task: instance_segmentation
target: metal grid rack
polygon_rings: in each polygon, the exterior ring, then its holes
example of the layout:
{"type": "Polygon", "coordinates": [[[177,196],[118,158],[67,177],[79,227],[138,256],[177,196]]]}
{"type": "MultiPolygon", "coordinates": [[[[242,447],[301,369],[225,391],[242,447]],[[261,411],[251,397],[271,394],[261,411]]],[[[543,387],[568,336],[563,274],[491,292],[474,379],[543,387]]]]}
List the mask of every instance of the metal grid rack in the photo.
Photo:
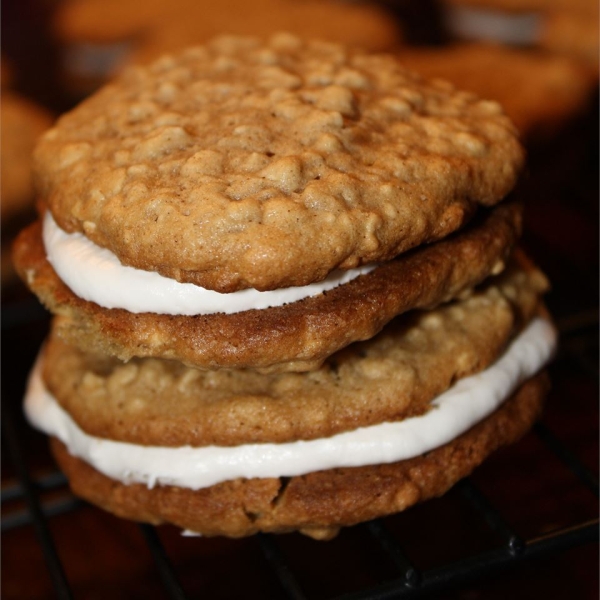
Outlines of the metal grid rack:
{"type": "MultiPolygon", "coordinates": [[[[318,598],[345,600],[432,597],[493,577],[512,567],[522,567],[533,559],[555,556],[572,548],[598,542],[598,518],[593,516],[532,535],[522,535],[471,479],[465,479],[452,490],[453,501],[464,505],[477,521],[472,527],[487,529],[494,539],[471,553],[467,553],[438,564],[423,568],[411,557],[411,548],[405,546],[389,524],[390,518],[377,520],[348,529],[346,535],[359,537],[376,559],[387,564],[385,577],[352,590],[344,589],[325,596],[304,591],[302,569],[282,546],[281,540],[287,536],[258,535],[249,542],[262,558],[261,564],[273,582],[272,597],[299,600],[318,598]]],[[[62,540],[53,536],[51,522],[57,516],[82,510],[87,505],[71,495],[64,476],[57,471],[44,469],[40,474],[31,466],[15,406],[5,401],[3,409],[3,437],[16,477],[2,485],[2,535],[20,528],[33,528],[48,568],[56,597],[63,599],[78,598],[73,592],[60,557],[62,540]]],[[[562,326],[562,350],[552,368],[556,370],[566,365],[568,369],[576,368],[591,382],[597,382],[598,369],[594,359],[597,348],[597,314],[579,315],[578,320],[564,319],[562,326]]],[[[576,486],[592,498],[598,498],[598,479],[575,454],[570,451],[544,423],[539,422],[531,435],[539,440],[542,452],[555,457],[573,474],[576,486]]],[[[161,540],[159,529],[146,525],[138,525],[164,589],[156,597],[179,599],[197,597],[187,593],[177,574],[177,568],[161,540]]],[[[21,326],[28,321],[20,304],[17,312],[7,310],[3,316],[3,330],[21,326]]],[[[30,318],[39,320],[41,313],[35,303],[26,303],[30,310],[30,318]]],[[[450,543],[442,530],[436,534],[436,545],[450,543]]],[[[321,547],[323,542],[303,541],[321,547]]]]}

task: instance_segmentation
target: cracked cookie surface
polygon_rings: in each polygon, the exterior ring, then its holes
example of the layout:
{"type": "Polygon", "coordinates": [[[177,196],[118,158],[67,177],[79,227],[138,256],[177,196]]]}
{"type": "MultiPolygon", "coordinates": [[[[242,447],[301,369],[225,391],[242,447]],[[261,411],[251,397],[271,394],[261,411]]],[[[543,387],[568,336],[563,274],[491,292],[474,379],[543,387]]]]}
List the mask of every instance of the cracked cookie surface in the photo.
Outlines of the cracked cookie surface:
{"type": "Polygon", "coordinates": [[[114,252],[123,263],[225,293],[249,287],[264,290],[304,284],[323,279],[331,270],[387,260],[418,245],[440,239],[462,226],[480,205],[490,206],[500,201],[514,185],[524,157],[513,126],[497,104],[425,79],[402,68],[392,56],[371,54],[334,44],[304,41],[281,33],[265,43],[253,38],[227,37],[158,61],[149,66],[131,69],[66,115],[43,138],[34,155],[39,192],[58,224],[67,231],[81,231],[97,244],[114,252]]]}

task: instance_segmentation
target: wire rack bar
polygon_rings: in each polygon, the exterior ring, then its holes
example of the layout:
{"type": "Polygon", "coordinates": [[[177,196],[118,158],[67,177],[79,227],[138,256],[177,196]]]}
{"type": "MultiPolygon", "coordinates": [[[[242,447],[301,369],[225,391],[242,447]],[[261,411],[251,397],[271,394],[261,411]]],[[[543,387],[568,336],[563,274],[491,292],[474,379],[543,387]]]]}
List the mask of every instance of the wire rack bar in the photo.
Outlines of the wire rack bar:
{"type": "Polygon", "coordinates": [[[418,585],[421,577],[420,573],[409,560],[401,548],[396,539],[392,536],[379,519],[374,520],[366,523],[363,526],[370,536],[372,540],[376,542],[382,552],[386,555],[397,571],[402,574],[403,582],[403,586],[414,587],[418,585]]]}
{"type": "Polygon", "coordinates": [[[538,558],[582,544],[598,541],[598,519],[576,526],[557,530],[544,536],[527,541],[519,555],[512,554],[508,547],[501,547],[436,568],[422,572],[419,585],[412,587],[405,586],[402,579],[391,580],[375,586],[369,589],[337,596],[334,600],[392,600],[398,598],[413,598],[426,596],[462,584],[478,579],[489,573],[496,573],[503,569],[520,564],[526,559],[538,558]]]}
{"type": "Polygon", "coordinates": [[[494,508],[481,491],[467,478],[459,482],[456,487],[461,494],[470,504],[474,508],[480,513],[488,525],[495,531],[500,534],[507,544],[508,549],[511,554],[515,555],[521,552],[524,546],[524,542],[506,522],[498,510],[494,508]]]}
{"type": "Polygon", "coordinates": [[[11,459],[21,483],[24,495],[32,520],[35,531],[41,546],[44,558],[48,567],[57,596],[61,600],[71,600],[73,597],[51,534],[44,514],[41,508],[35,487],[30,478],[22,447],[19,439],[11,407],[7,401],[3,406],[3,433],[11,459]]]}
{"type": "Polygon", "coordinates": [[[600,520],[597,518],[576,525],[558,530],[532,539],[527,542],[526,553],[526,558],[541,556],[552,552],[570,548],[577,545],[595,542],[598,543],[600,538],[599,534],[600,532],[599,528],[600,520]]]}
{"type": "MultiPolygon", "coordinates": [[[[46,474],[36,477],[32,482],[37,489],[41,491],[55,489],[67,485],[68,481],[62,472],[57,470],[46,474]]],[[[24,494],[22,486],[17,482],[12,483],[7,483],[3,484],[0,494],[0,502],[3,503],[23,498],[24,494]]]]}
{"type": "Polygon", "coordinates": [[[170,598],[174,600],[188,600],[188,599],[175,574],[174,570],[157,533],[154,527],[144,524],[139,525],[157,567],[160,578],[170,598]]]}
{"type": "Polygon", "coordinates": [[[257,536],[260,547],[269,567],[273,571],[287,598],[291,600],[306,600],[306,596],[302,590],[300,585],[294,576],[288,564],[278,546],[271,535],[265,534],[258,534],[257,536]]]}
{"type": "Polygon", "coordinates": [[[595,521],[568,528],[562,528],[550,533],[546,536],[526,541],[521,551],[517,554],[513,554],[509,548],[500,548],[443,567],[427,573],[424,588],[428,591],[438,590],[446,586],[475,579],[493,571],[497,571],[520,563],[524,560],[546,556],[556,551],[565,550],[576,545],[584,544],[598,539],[597,520],[595,521]]]}
{"type": "Polygon", "coordinates": [[[597,496],[599,496],[599,481],[583,463],[562,443],[557,438],[542,422],[538,422],[534,427],[534,431],[538,436],[562,462],[564,462],[571,471],[597,496]]]}
{"type": "MultiPolygon", "coordinates": [[[[68,497],[41,503],[41,511],[46,519],[70,512],[83,505],[82,501],[72,496],[68,497]]],[[[26,509],[19,509],[2,515],[1,528],[1,532],[4,533],[22,526],[29,525],[32,523],[32,514],[26,509]]]]}

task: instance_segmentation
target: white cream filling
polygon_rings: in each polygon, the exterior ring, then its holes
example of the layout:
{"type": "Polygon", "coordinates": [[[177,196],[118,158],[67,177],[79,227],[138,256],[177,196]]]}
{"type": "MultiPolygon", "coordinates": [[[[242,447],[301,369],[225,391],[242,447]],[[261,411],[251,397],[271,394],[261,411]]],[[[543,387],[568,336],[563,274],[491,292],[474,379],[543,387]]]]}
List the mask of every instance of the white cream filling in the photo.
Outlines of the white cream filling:
{"type": "Polygon", "coordinates": [[[484,40],[517,45],[534,45],[539,38],[542,24],[541,15],[533,12],[513,13],[488,8],[482,9],[467,7],[454,6],[445,10],[445,20],[448,30],[458,38],[469,40],[484,40]]]}
{"type": "Polygon", "coordinates": [[[267,443],[225,447],[151,447],[102,439],[85,434],[46,390],[41,379],[39,363],[32,372],[25,400],[25,412],[31,423],[46,433],[59,438],[73,455],[79,457],[110,478],[126,483],[142,483],[151,488],[156,485],[172,485],[195,490],[238,478],[258,478],[300,475],[325,469],[389,463],[418,456],[449,442],[495,411],[515,390],[522,382],[540,370],[551,359],[556,343],[556,331],[547,320],[537,318],[516,338],[498,361],[482,372],[462,379],[432,402],[433,408],[423,416],[361,428],[323,439],[277,444],[267,443]]]}
{"type": "Polygon", "coordinates": [[[105,308],[121,308],[133,313],[151,312],[152,313],[189,316],[202,314],[225,313],[230,314],[252,309],[263,309],[287,304],[328,291],[374,269],[374,264],[345,271],[335,271],[322,281],[305,286],[284,288],[265,292],[249,289],[225,294],[206,289],[190,283],[181,283],[154,272],[146,271],[123,265],[113,253],[96,245],[81,233],[68,233],[58,227],[48,210],[43,221],[43,240],[48,259],[62,281],[80,298],[93,302],[105,308]]]}

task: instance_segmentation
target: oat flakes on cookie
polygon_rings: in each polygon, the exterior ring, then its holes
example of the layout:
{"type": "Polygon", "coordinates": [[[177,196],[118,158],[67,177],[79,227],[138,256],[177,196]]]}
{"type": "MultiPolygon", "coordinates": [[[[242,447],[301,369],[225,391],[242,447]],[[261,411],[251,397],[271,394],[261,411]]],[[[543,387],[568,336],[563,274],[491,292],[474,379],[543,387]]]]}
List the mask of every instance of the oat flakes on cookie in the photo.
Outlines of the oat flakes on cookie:
{"type": "Polygon", "coordinates": [[[35,157],[39,191],[55,221],[65,232],[80,232],[97,245],[114,253],[122,264],[225,293],[252,287],[261,290],[304,285],[324,279],[330,272],[389,259],[416,246],[445,237],[463,225],[479,206],[491,206],[503,199],[514,185],[524,157],[513,127],[497,104],[431,83],[403,69],[395,59],[321,42],[304,42],[290,35],[277,35],[265,43],[253,38],[220,38],[211,43],[127,72],[62,118],[38,146],[35,157]]]}

